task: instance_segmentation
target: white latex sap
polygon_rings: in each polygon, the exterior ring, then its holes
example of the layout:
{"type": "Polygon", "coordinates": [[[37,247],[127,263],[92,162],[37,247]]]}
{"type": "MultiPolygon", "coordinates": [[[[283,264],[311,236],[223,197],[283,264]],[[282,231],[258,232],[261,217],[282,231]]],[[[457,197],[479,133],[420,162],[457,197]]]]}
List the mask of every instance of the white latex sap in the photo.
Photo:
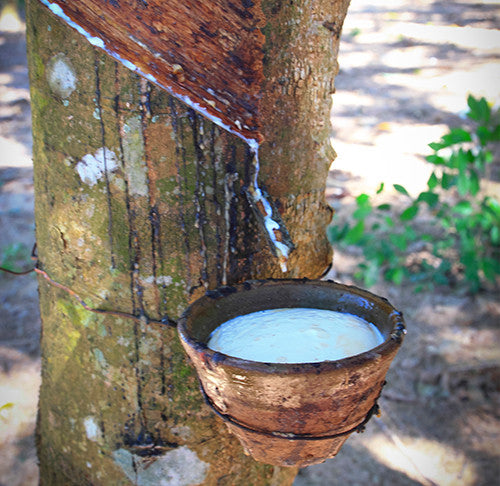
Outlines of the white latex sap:
{"type": "Polygon", "coordinates": [[[222,324],[212,332],[208,344],[209,348],[231,356],[254,361],[276,363],[298,363],[319,362],[327,360],[336,360],[362,353],[376,347],[384,341],[382,334],[374,325],[355,315],[333,311],[311,308],[284,308],[266,310],[236,317],[222,324]]]}

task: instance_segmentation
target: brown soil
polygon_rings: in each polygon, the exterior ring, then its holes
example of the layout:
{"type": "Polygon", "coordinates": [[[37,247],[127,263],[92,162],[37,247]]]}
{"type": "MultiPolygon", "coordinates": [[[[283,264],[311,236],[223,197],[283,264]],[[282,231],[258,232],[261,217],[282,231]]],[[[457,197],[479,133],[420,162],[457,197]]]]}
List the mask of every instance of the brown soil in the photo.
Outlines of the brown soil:
{"type": "MultiPolygon", "coordinates": [[[[373,191],[382,180],[388,185],[398,182],[418,193],[424,187],[429,171],[421,155],[428,153],[427,144],[438,139],[448,126],[461,123],[467,92],[499,102],[500,68],[498,61],[500,39],[498,30],[500,9],[495,1],[353,0],[344,30],[339,61],[341,66],[333,108],[334,145],[339,155],[328,178],[327,196],[337,211],[336,222],[349,217],[356,194],[373,191]]],[[[371,420],[365,433],[352,436],[335,459],[302,470],[295,482],[296,486],[377,484],[384,485],[497,485],[500,453],[500,301],[492,291],[472,297],[460,290],[444,288],[415,294],[411,287],[380,284],[370,290],[384,296],[405,313],[409,333],[389,375],[381,402],[382,416],[371,420]]],[[[40,324],[35,276],[13,277],[0,273],[0,405],[13,404],[0,412],[0,486],[33,485],[39,483],[33,437],[40,367],[39,350],[40,324]]],[[[12,28],[0,18],[0,138],[0,261],[28,266],[34,235],[29,98],[23,28],[12,28]],[[24,250],[4,258],[16,243],[24,244],[24,250]]],[[[360,257],[355,251],[343,252],[337,249],[331,277],[344,283],[352,283],[355,266],[360,257]]],[[[499,184],[490,180],[487,190],[498,194],[499,184]]],[[[395,200],[395,194],[385,196],[395,200]]]]}

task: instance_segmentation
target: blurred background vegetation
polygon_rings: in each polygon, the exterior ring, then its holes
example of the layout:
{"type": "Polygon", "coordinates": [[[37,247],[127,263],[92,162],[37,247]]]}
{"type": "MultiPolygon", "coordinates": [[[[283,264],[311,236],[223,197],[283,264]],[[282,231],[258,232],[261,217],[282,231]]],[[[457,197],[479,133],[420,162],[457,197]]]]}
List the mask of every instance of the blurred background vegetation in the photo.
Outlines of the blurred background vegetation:
{"type": "MultiPolygon", "coordinates": [[[[393,188],[406,199],[396,207],[388,203],[376,204],[376,197],[363,193],[356,197],[357,208],[352,215],[352,219],[341,226],[334,224],[328,229],[332,244],[342,246],[355,245],[362,249],[364,260],[359,263],[355,278],[367,286],[373,286],[381,277],[399,286],[405,280],[416,283],[415,290],[432,290],[435,285],[457,286],[463,284],[474,294],[487,287],[498,290],[500,271],[500,196],[485,194],[483,180],[491,178],[495,149],[500,141],[500,112],[483,98],[478,99],[470,94],[467,100],[468,108],[463,126],[451,127],[438,141],[428,144],[433,153],[424,158],[433,167],[424,190],[414,198],[402,184],[393,184],[393,188]]],[[[382,181],[375,195],[383,193],[385,184],[382,181]]]]}

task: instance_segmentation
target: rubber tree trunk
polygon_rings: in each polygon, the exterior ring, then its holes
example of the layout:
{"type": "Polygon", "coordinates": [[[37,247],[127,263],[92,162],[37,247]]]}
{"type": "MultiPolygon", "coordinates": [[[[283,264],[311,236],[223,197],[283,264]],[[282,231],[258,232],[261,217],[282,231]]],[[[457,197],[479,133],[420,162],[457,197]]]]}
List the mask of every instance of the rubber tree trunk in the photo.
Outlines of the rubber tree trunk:
{"type": "MultiPolygon", "coordinates": [[[[40,266],[51,278],[80,296],[89,306],[154,318],[175,320],[188,303],[210,288],[248,278],[285,277],[257,225],[241,188],[248,184],[250,155],[246,145],[94,48],[35,0],[28,2],[27,22],[33,120],[37,237],[40,266]]],[[[40,302],[43,325],[42,372],[37,437],[42,485],[114,485],[289,485],[297,471],[260,464],[245,455],[239,444],[202,402],[195,376],[172,327],[88,312],[71,293],[40,278],[40,302]]],[[[278,207],[296,245],[286,276],[319,278],[332,258],[324,230],[332,214],[324,200],[324,186],[332,155],[329,145],[329,113],[339,34],[349,1],[303,0],[292,2],[265,0],[262,7],[267,17],[263,96],[265,111],[260,181],[278,207]]]]}

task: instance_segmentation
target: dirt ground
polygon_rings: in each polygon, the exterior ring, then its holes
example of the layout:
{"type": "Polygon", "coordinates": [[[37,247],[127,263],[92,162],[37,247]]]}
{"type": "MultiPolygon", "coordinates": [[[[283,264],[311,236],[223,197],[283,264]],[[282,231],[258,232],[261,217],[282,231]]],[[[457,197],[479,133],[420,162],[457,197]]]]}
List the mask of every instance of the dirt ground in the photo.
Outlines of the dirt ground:
{"type": "MultiPolygon", "coordinates": [[[[336,222],[350,217],[355,197],[362,192],[373,193],[380,182],[400,183],[416,193],[423,189],[430,170],[422,157],[429,152],[427,144],[438,139],[449,126],[461,123],[468,93],[500,103],[500,5],[499,1],[352,0],[343,34],[332,117],[334,128],[333,143],[338,155],[328,178],[327,197],[337,211],[336,222]]],[[[295,482],[295,486],[374,485],[497,485],[500,471],[500,298],[493,292],[484,292],[473,297],[459,289],[442,288],[415,294],[411,287],[379,284],[370,290],[385,296],[406,315],[408,337],[387,378],[388,384],[381,399],[382,416],[372,419],[365,433],[352,436],[335,459],[301,470],[295,482]]],[[[38,475],[33,437],[40,369],[39,346],[40,322],[37,306],[37,288],[34,276],[12,277],[0,273],[0,406],[11,403],[11,407],[0,410],[0,486],[38,485],[38,475]]],[[[0,262],[29,265],[29,252],[34,240],[33,199],[29,98],[23,25],[5,10],[0,18],[0,262]]],[[[336,251],[331,278],[350,284],[358,257],[356,251],[336,251]]],[[[499,181],[489,181],[487,190],[499,194],[499,181]]],[[[397,194],[386,196],[396,201],[397,194]]]]}

